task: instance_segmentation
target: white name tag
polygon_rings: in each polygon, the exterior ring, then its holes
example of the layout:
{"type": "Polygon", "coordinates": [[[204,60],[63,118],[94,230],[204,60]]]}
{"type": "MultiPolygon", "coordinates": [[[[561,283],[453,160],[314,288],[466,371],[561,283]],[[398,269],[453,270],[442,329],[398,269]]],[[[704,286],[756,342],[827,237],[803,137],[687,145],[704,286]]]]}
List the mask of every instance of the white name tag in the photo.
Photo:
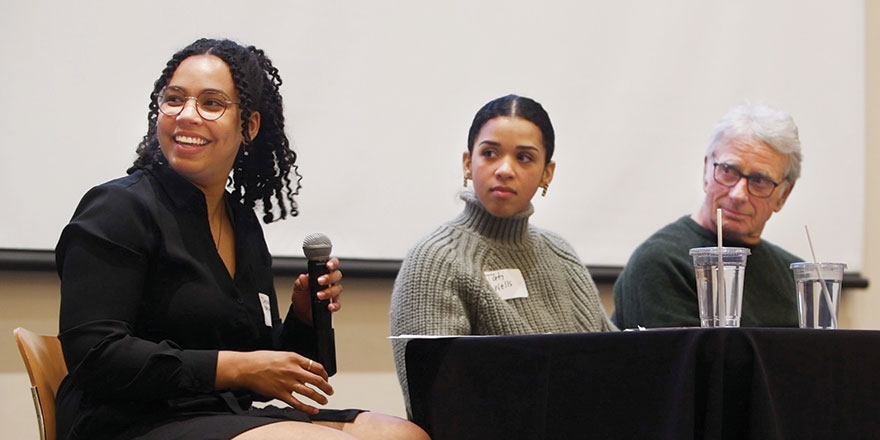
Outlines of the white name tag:
{"type": "Polygon", "coordinates": [[[523,276],[519,269],[504,269],[500,270],[483,272],[493,291],[502,299],[507,300],[515,298],[524,298],[528,297],[528,293],[523,276]]]}
{"type": "Polygon", "coordinates": [[[272,325],[271,303],[268,295],[263,293],[258,293],[264,317],[264,322],[266,326],[271,327],[272,325]]]}

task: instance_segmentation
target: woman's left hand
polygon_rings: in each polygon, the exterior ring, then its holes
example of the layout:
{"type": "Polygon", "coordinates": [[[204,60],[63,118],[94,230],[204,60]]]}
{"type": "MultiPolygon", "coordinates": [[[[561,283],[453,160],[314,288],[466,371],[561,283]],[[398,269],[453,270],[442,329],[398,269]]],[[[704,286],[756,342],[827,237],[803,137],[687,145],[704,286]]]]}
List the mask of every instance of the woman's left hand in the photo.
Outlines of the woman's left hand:
{"type": "MultiPolygon", "coordinates": [[[[341,283],[342,273],[339,269],[339,262],[338,258],[332,258],[325,263],[329,273],[318,277],[318,284],[325,288],[317,293],[319,299],[329,299],[328,310],[332,312],[340,311],[341,307],[341,295],[343,288],[341,283]]],[[[311,310],[311,300],[309,282],[309,278],[307,274],[301,274],[295,279],[292,297],[295,315],[300,321],[311,325],[312,321],[311,310]]]]}

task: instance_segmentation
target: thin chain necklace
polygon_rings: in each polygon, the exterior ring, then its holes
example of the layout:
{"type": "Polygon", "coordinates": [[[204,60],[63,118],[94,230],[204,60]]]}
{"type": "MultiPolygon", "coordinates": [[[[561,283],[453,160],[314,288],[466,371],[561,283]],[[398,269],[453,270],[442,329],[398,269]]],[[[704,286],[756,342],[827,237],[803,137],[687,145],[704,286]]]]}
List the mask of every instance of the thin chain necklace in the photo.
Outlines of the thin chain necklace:
{"type": "MultiPolygon", "coordinates": [[[[215,248],[219,253],[219,245],[222,239],[223,224],[221,218],[221,220],[218,226],[218,231],[217,238],[215,242],[215,248]]],[[[218,208],[214,215],[215,219],[215,224],[220,211],[223,208],[221,207],[219,208],[218,208]]]]}

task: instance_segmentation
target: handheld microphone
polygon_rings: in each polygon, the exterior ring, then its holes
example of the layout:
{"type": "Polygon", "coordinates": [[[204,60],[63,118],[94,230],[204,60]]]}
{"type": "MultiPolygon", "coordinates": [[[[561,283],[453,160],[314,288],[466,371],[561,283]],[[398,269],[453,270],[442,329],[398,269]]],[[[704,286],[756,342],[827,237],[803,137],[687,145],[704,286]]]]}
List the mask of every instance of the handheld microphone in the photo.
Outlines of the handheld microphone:
{"type": "Polygon", "coordinates": [[[318,277],[329,273],[326,264],[332,250],[332,243],[326,235],[319,233],[307,235],[303,242],[303,252],[308,261],[308,272],[311,300],[312,323],[316,334],[317,361],[322,364],[329,376],[335,375],[336,370],[335,337],[332,322],[331,313],[328,309],[329,299],[320,300],[316,293],[322,289],[318,282],[318,277]]]}

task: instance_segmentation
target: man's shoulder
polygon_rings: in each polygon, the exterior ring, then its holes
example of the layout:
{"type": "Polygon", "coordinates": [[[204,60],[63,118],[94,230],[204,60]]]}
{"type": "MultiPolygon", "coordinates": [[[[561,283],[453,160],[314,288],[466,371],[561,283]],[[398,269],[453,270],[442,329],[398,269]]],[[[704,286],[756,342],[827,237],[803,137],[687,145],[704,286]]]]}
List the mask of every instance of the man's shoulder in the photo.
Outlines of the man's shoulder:
{"type": "MultiPolygon", "coordinates": [[[[692,274],[692,261],[688,251],[692,248],[705,246],[706,240],[696,228],[700,227],[690,217],[684,216],[663,227],[650,236],[633,251],[624,267],[620,278],[626,280],[652,278],[669,278],[672,274],[685,273],[692,274]]],[[[616,283],[615,292],[624,288],[616,283]]]]}
{"type": "Polygon", "coordinates": [[[651,327],[663,327],[692,325],[691,309],[696,307],[696,295],[691,293],[695,289],[693,265],[689,252],[690,248],[704,246],[707,240],[698,228],[702,228],[688,216],[684,216],[659,229],[638,246],[632,254],[614,286],[614,298],[615,302],[614,323],[622,328],[631,328],[640,325],[651,327]]]}
{"type": "Polygon", "coordinates": [[[650,236],[636,248],[633,255],[648,255],[668,258],[671,256],[681,256],[688,257],[687,253],[690,248],[703,246],[707,240],[694,229],[698,227],[688,216],[684,216],[664,226],[650,236]]]}
{"type": "Polygon", "coordinates": [[[762,246],[766,249],[767,253],[777,258],[785,263],[789,264],[791,263],[805,261],[804,259],[795,255],[781,247],[771,242],[766,240],[761,241],[762,246]]]}

